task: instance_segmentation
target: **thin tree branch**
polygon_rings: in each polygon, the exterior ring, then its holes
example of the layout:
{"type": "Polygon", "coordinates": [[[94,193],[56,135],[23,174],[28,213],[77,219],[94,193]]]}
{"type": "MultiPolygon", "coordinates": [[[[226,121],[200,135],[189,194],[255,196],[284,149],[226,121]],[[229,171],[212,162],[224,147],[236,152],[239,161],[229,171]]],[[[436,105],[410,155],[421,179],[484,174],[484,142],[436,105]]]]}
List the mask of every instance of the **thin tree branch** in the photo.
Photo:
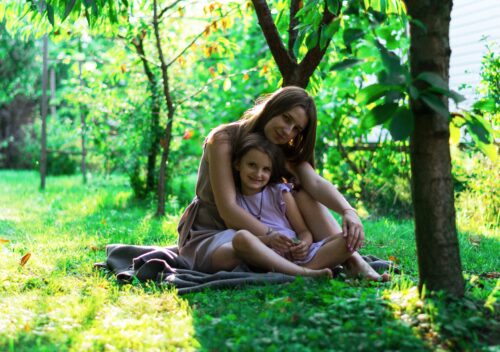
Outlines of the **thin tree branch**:
{"type": "Polygon", "coordinates": [[[298,18],[295,17],[300,8],[300,0],[291,0],[290,9],[290,20],[288,34],[289,32],[288,47],[288,52],[292,60],[297,61],[297,59],[293,50],[295,43],[297,39],[298,32],[295,28],[299,23],[298,18]]]}
{"type": "Polygon", "coordinates": [[[183,99],[176,102],[176,106],[180,106],[181,105],[186,101],[190,100],[191,99],[202,92],[203,90],[215,82],[224,80],[228,78],[254,71],[258,71],[257,67],[252,69],[246,70],[245,71],[223,76],[209,80],[206,84],[196,91],[191,95],[183,99]]]}
{"type": "Polygon", "coordinates": [[[274,59],[280,71],[281,75],[285,78],[289,76],[290,72],[292,72],[297,65],[287,51],[282,41],[279,33],[275,25],[270,11],[266,1],[264,0],[252,0],[258,19],[267,43],[274,59]]]}
{"type": "Polygon", "coordinates": [[[176,6],[179,2],[184,1],[182,0],[177,0],[172,3],[172,4],[167,6],[163,9],[160,12],[157,17],[159,21],[160,18],[161,19],[164,14],[171,9],[176,6]]]}
{"type": "MultiPolygon", "coordinates": [[[[318,39],[318,43],[312,48],[308,51],[303,59],[299,65],[300,76],[305,78],[308,80],[312,74],[323,58],[332,38],[328,38],[323,48],[320,47],[321,40],[318,39]]],[[[331,13],[325,3],[323,17],[319,28],[318,29],[318,38],[321,38],[322,32],[338,15],[331,13]]]]}
{"type": "Polygon", "coordinates": [[[178,54],[172,59],[171,59],[167,65],[167,67],[169,67],[190,48],[194,45],[194,44],[206,31],[209,27],[228,16],[228,15],[234,11],[235,11],[236,7],[235,7],[217,19],[213,21],[205,27],[205,29],[195,36],[189,44],[178,54]]]}

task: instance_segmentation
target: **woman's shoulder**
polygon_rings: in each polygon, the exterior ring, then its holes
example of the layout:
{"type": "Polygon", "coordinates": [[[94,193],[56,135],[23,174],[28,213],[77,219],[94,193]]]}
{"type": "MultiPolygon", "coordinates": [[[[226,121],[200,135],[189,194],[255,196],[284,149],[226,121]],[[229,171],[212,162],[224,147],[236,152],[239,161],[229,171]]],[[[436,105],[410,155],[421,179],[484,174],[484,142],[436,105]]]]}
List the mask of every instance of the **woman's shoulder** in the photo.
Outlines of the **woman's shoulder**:
{"type": "Polygon", "coordinates": [[[215,128],[210,132],[205,141],[205,144],[210,144],[224,142],[231,142],[238,131],[240,127],[237,121],[232,123],[222,125],[215,128]]]}

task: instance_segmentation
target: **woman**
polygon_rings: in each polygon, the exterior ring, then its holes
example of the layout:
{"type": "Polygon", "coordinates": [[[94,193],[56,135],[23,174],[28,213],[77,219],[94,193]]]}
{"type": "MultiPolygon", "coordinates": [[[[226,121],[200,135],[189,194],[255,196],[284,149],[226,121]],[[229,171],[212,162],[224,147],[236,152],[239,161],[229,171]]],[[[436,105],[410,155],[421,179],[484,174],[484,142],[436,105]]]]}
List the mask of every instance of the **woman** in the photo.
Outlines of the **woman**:
{"type": "MultiPolygon", "coordinates": [[[[239,121],[218,127],[210,133],[205,142],[204,151],[199,168],[195,199],[185,211],[179,224],[179,251],[190,263],[193,269],[206,272],[234,269],[240,262],[240,258],[236,255],[232,242],[237,230],[244,229],[263,239],[268,237],[270,229],[236,203],[236,191],[231,164],[234,147],[243,136],[255,132],[264,134],[269,141],[281,147],[287,160],[287,168],[293,176],[296,187],[295,198],[308,227],[312,231],[315,241],[343,234],[345,250],[355,253],[363,244],[364,236],[362,224],[355,211],[333,185],[319,176],[314,169],[314,150],[317,120],[316,109],[313,99],[300,87],[285,87],[257,102],[256,106],[245,113],[239,121]],[[342,231],[326,207],[342,215],[343,219],[342,231]]],[[[360,274],[370,277],[375,274],[363,260],[354,262],[350,270],[355,274],[360,274]]],[[[310,243],[305,243],[291,249],[292,255],[299,257],[308,250],[310,243]]]]}

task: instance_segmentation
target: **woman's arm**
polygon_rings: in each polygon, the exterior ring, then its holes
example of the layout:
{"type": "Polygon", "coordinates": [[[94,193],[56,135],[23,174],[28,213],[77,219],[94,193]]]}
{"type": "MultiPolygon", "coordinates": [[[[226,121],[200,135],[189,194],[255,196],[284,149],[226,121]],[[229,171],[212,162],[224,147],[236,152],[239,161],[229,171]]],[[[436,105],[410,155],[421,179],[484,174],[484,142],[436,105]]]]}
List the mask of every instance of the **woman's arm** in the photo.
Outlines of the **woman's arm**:
{"type": "Polygon", "coordinates": [[[236,230],[245,229],[259,236],[265,235],[267,231],[267,227],[252,216],[236,203],[236,190],[232,170],[231,160],[232,148],[230,140],[225,132],[219,132],[212,136],[207,143],[206,147],[209,166],[209,175],[212,188],[217,209],[220,215],[228,227],[236,230]]]}
{"type": "Polygon", "coordinates": [[[313,167],[308,162],[303,162],[293,167],[293,172],[298,178],[303,187],[314,199],[327,207],[343,216],[342,228],[344,237],[347,237],[347,244],[348,248],[354,251],[358,250],[363,245],[364,239],[364,233],[363,226],[355,210],[347,201],[335,186],[317,174],[313,167]]]}

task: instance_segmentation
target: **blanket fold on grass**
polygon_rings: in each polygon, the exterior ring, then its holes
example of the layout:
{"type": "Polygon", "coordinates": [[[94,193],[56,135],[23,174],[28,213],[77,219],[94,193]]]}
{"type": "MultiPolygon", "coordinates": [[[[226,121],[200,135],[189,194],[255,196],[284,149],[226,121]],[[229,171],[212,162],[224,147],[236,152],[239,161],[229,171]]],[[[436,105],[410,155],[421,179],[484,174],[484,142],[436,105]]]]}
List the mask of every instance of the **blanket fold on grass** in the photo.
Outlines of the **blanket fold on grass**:
{"type": "Polygon", "coordinates": [[[179,295],[203,290],[207,288],[229,288],[252,284],[267,284],[286,283],[294,281],[296,277],[279,273],[259,273],[251,272],[247,266],[241,265],[231,272],[221,271],[213,274],[209,274],[188,269],[188,264],[178,253],[176,246],[172,247],[141,246],[117,244],[111,244],[106,247],[107,258],[105,262],[94,264],[98,268],[106,269],[115,274],[118,281],[122,283],[127,283],[132,281],[134,277],[143,282],[151,280],[157,283],[171,284],[177,288],[179,295]]]}
{"type": "MultiPolygon", "coordinates": [[[[207,288],[232,288],[252,284],[269,284],[286,283],[294,281],[294,276],[274,272],[264,273],[253,272],[247,265],[240,265],[231,272],[223,271],[211,274],[190,270],[187,262],[178,253],[177,246],[165,247],[128,245],[122,244],[111,244],[106,246],[107,260],[102,263],[96,263],[94,267],[108,270],[114,274],[120,283],[129,283],[135,278],[142,282],[151,281],[158,283],[174,285],[177,289],[179,295],[203,290],[207,288]]],[[[371,255],[362,257],[378,272],[389,270],[392,266],[392,262],[383,260],[371,255]]],[[[337,274],[343,270],[339,267],[334,269],[334,274],[337,274]]]]}

